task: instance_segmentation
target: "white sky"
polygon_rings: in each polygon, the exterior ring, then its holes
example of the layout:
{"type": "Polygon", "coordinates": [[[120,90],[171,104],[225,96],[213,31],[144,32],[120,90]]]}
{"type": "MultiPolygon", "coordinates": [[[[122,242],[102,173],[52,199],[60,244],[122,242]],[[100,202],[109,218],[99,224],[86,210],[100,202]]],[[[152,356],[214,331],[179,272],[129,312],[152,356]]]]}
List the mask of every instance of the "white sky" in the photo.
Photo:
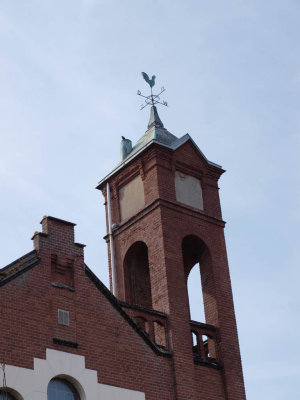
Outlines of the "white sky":
{"type": "Polygon", "coordinates": [[[165,98],[170,107],[158,110],[167,130],[179,137],[188,132],[211,161],[221,164],[227,171],[220,180],[223,215],[227,223],[226,236],[248,400],[298,400],[300,396],[299,307],[299,238],[300,200],[299,173],[300,125],[299,112],[300,58],[299,54],[300,0],[226,0],[196,1],[162,0],[143,1],[57,0],[32,1],[0,0],[0,122],[1,126],[0,167],[1,193],[0,202],[1,238],[0,266],[4,266],[32,249],[31,234],[41,228],[39,223],[43,215],[50,215],[77,223],[76,240],[86,244],[86,262],[104,282],[108,283],[106,246],[102,238],[105,233],[104,211],[102,195],[93,188],[119,161],[119,147],[121,134],[135,141],[145,132],[150,110],[138,111],[141,102],[136,93],[137,89],[147,92],[147,87],[140,74],[141,70],[157,76],[157,87],[166,86],[165,98]]]}

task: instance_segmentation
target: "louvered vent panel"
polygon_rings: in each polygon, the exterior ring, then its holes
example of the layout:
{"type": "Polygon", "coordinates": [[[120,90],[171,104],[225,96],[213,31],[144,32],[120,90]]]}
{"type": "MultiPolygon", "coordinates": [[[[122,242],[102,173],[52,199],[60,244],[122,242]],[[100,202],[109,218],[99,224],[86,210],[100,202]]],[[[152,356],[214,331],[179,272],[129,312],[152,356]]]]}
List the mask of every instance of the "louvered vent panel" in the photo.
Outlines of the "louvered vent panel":
{"type": "Polygon", "coordinates": [[[68,327],[69,323],[69,311],[65,311],[65,310],[58,309],[58,323],[63,325],[67,325],[68,327]]]}

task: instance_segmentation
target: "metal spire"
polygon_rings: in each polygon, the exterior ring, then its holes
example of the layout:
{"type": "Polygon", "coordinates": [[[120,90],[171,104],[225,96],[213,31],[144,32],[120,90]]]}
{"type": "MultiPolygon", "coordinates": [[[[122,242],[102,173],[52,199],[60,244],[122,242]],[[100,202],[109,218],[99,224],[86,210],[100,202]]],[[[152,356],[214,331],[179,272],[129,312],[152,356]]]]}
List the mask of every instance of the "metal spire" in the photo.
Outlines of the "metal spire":
{"type": "Polygon", "coordinates": [[[148,124],[148,129],[149,129],[153,126],[160,128],[164,128],[162,121],[161,121],[157,111],[156,106],[152,105],[151,107],[149,123],[148,124]]]}

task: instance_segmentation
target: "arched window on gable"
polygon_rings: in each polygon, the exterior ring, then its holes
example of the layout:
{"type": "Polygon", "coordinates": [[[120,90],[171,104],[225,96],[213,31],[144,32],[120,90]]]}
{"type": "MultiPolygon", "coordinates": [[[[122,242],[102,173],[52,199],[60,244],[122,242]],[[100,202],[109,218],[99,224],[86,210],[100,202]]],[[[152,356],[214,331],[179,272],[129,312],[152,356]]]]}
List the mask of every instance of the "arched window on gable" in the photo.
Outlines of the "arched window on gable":
{"type": "Polygon", "coordinates": [[[125,295],[125,298],[128,303],[139,305],[148,308],[152,308],[151,285],[148,258],[148,248],[144,242],[138,241],[133,244],[126,253],[124,260],[125,295]]]}
{"type": "Polygon", "coordinates": [[[49,382],[47,392],[47,400],[80,400],[79,394],[71,383],[64,379],[58,378],[54,378],[49,382]]]}

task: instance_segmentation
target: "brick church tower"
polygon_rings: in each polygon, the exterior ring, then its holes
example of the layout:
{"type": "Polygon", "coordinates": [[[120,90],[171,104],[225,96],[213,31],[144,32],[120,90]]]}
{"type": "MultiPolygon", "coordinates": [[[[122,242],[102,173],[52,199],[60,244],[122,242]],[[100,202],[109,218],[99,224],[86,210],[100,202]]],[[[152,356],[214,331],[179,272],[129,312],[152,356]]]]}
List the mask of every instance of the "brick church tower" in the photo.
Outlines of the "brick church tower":
{"type": "Polygon", "coordinates": [[[147,335],[159,353],[170,358],[173,373],[174,398],[178,400],[197,399],[210,400],[245,400],[245,394],[238,339],[224,235],[224,228],[218,191],[218,181],[224,170],[218,165],[208,160],[187,133],[179,139],[165,129],[153,104],[147,131],[133,148],[129,139],[123,138],[121,145],[121,163],[97,185],[105,197],[107,224],[107,240],[108,246],[111,290],[115,295],[123,309],[147,335]],[[205,312],[205,321],[191,321],[187,285],[187,280],[192,267],[200,264],[203,299],[205,312]]]}

